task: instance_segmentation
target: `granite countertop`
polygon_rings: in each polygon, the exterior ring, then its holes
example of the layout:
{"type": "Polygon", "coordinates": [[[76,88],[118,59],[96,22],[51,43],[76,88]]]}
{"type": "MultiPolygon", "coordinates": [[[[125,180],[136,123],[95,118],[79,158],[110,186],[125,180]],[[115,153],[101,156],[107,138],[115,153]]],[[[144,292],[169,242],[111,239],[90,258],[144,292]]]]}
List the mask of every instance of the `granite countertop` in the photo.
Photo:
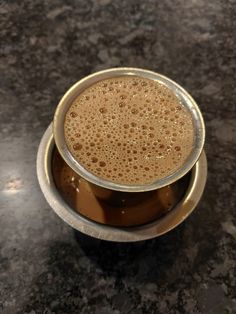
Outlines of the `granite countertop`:
{"type": "Polygon", "coordinates": [[[235,214],[236,108],[236,71],[235,54],[236,4],[234,0],[184,1],[131,0],[127,1],[96,0],[38,1],[0,1],[0,57],[0,287],[0,312],[5,314],[24,313],[32,314],[41,313],[137,314],[148,313],[236,313],[236,218],[235,214]],[[209,173],[206,189],[200,204],[186,222],[168,234],[157,239],[133,244],[111,243],[90,238],[76,232],[62,221],[49,207],[38,185],[35,164],[37,150],[41,137],[52,119],[58,101],[71,84],[84,76],[97,70],[118,66],[132,66],[150,69],[168,76],[186,88],[198,102],[205,118],[207,135],[205,148],[209,164],[209,173]]]}

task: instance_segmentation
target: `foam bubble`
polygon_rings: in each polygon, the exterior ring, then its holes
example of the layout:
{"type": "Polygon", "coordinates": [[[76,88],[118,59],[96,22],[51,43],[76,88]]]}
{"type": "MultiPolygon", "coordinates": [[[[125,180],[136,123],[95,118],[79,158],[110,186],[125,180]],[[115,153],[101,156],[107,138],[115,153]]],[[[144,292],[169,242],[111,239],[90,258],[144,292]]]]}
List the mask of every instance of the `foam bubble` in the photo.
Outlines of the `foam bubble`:
{"type": "Polygon", "coordinates": [[[133,76],[127,76],[100,81],[84,91],[74,100],[66,115],[64,128],[66,143],[73,156],[89,171],[102,178],[124,184],[142,184],[162,178],[169,175],[180,168],[192,150],[194,138],[193,124],[190,113],[181,105],[177,97],[165,86],[151,80],[133,76]]]}

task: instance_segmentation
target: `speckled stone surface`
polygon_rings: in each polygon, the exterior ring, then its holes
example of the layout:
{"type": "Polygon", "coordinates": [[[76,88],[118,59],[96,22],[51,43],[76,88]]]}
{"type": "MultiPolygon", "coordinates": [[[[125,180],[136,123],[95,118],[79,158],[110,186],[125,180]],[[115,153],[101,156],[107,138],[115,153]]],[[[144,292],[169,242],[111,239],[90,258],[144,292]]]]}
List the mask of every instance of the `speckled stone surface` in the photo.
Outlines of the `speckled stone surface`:
{"type": "Polygon", "coordinates": [[[46,313],[116,314],[125,313],[139,314],[146,313],[204,313],[211,314],[236,313],[236,201],[235,178],[236,152],[236,67],[235,56],[236,2],[219,0],[157,1],[65,0],[38,1],[0,1],[0,162],[0,313],[8,314],[21,313],[35,314],[46,313]],[[197,101],[204,115],[207,131],[206,148],[209,164],[209,175],[205,193],[197,209],[186,222],[170,233],[155,240],[132,244],[117,244],[100,241],[79,234],[60,220],[45,201],[37,182],[35,164],[36,154],[40,139],[51,120],[58,101],[71,84],[89,73],[114,66],[134,66],[154,70],[166,75],[183,85],[197,101]]]}

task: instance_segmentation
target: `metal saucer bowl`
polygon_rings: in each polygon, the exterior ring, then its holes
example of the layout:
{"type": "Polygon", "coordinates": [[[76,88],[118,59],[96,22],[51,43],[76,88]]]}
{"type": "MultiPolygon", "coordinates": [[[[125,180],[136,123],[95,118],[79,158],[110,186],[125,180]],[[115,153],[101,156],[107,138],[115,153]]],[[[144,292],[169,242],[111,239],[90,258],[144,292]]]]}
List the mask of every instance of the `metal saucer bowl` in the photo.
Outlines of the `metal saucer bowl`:
{"type": "Polygon", "coordinates": [[[180,224],[190,215],[197,205],[203,193],[207,176],[207,159],[203,150],[199,159],[190,171],[190,182],[183,198],[178,202],[174,208],[161,218],[149,223],[135,227],[114,227],[98,223],[88,219],[73,210],[64,200],[55,186],[54,179],[52,175],[52,155],[55,144],[53,134],[52,125],[50,125],[43,136],[38,150],[37,159],[37,174],[40,186],[43,193],[50,206],[58,215],[60,217],[73,228],[83,233],[96,238],[110,241],[125,242],[132,242],[145,240],[157,237],[166,233],[180,224]]]}

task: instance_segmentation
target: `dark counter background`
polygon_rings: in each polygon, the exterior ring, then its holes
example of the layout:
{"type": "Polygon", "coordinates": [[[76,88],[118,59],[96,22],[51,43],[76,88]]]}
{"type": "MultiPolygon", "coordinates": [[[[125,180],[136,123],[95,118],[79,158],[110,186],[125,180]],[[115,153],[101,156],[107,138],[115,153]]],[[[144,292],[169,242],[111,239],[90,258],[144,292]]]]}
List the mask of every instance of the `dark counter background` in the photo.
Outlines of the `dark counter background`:
{"type": "Polygon", "coordinates": [[[236,217],[235,213],[236,109],[236,65],[235,58],[236,2],[219,0],[138,1],[82,0],[25,1],[0,1],[0,57],[0,190],[0,312],[5,314],[24,313],[87,313],[106,314],[135,313],[236,313],[236,217]],[[134,244],[116,244],[95,240],[77,233],[59,219],[46,202],[37,183],[35,163],[37,150],[41,137],[52,119],[54,111],[59,100],[70,85],[89,73],[102,69],[117,66],[132,66],[150,69],[168,76],[186,88],[197,101],[204,115],[207,130],[206,151],[209,163],[209,175],[205,193],[197,209],[186,222],[170,233],[158,239],[134,244]]]}

